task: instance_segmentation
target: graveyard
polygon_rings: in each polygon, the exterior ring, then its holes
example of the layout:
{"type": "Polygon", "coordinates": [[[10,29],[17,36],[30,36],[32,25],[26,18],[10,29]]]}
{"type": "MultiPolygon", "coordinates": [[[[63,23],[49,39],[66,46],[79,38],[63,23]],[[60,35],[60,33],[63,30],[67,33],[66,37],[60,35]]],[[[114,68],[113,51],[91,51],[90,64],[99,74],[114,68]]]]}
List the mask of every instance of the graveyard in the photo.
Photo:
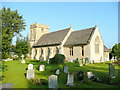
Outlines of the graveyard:
{"type": "Polygon", "coordinates": [[[21,60],[14,60],[12,61],[2,62],[2,83],[11,83],[13,84],[13,88],[49,88],[49,85],[51,85],[51,86],[57,84],[57,88],[116,88],[118,87],[118,83],[120,79],[120,77],[118,77],[118,73],[120,73],[120,69],[119,71],[120,66],[116,65],[115,66],[115,78],[110,79],[110,82],[112,82],[112,84],[107,84],[108,79],[107,79],[109,75],[109,63],[112,63],[109,61],[110,62],[98,63],[90,64],[83,66],[79,66],[79,63],[71,62],[63,62],[65,63],[61,65],[51,64],[47,64],[47,62],[41,62],[37,60],[24,60],[26,61],[25,63],[21,63],[21,60]],[[92,80],[88,78],[87,73],[87,72],[91,72],[98,78],[103,82],[101,83],[102,82],[97,82],[92,80]],[[27,76],[28,69],[28,65],[30,65],[30,64],[34,65],[29,68],[33,68],[34,75],[34,79],[27,79],[31,77],[27,76]],[[80,82],[80,78],[78,78],[78,74],[80,70],[81,71],[83,72],[83,81],[80,82]],[[55,76],[54,79],[57,78],[57,81],[53,85],[53,82],[48,80],[50,77],[50,75],[52,79],[53,77],[51,76],[55,76]],[[66,71],[63,70],[64,65],[65,66],[67,66],[68,70],[66,71]],[[39,70],[39,66],[41,65],[45,65],[41,67],[45,68],[41,70],[39,70]],[[73,85],[70,84],[70,79],[73,78],[73,85]],[[40,80],[43,80],[44,82],[45,83],[40,83],[40,80]],[[67,72],[71,73],[73,73],[68,75],[67,72]],[[66,79],[70,78],[69,79],[69,80],[66,79]],[[74,78],[73,76],[74,74],[74,78]]]}

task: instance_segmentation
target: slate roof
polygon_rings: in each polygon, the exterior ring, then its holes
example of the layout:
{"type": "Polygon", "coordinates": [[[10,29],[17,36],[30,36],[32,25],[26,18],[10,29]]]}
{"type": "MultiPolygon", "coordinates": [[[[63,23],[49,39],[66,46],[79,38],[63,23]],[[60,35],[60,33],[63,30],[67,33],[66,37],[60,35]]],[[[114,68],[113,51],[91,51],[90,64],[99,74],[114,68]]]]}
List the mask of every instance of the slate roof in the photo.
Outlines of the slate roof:
{"type": "Polygon", "coordinates": [[[104,45],[104,52],[109,52],[108,48],[104,45]]]}
{"type": "Polygon", "coordinates": [[[78,45],[83,45],[88,43],[91,38],[92,35],[95,29],[95,27],[91,27],[93,28],[89,28],[85,29],[72,32],[71,34],[65,43],[64,47],[65,46],[69,46],[78,45]]]}
{"type": "Polygon", "coordinates": [[[55,45],[60,45],[61,43],[64,39],[70,29],[71,28],[65,28],[67,29],[60,30],[53,32],[45,34],[42,36],[41,37],[35,45],[33,45],[33,47],[38,46],[48,46],[52,45],[50,46],[55,45]]]}

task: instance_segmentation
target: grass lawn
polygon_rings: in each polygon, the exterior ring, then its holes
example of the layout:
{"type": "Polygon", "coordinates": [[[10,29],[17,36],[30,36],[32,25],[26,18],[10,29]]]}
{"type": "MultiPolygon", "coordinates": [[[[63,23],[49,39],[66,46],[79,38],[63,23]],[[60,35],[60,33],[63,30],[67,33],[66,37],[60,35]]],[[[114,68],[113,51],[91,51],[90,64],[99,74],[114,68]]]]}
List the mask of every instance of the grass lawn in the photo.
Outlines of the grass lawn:
{"type": "MultiPolygon", "coordinates": [[[[30,80],[26,79],[26,71],[29,63],[32,63],[34,66],[35,73],[35,77],[40,79],[44,79],[48,80],[48,76],[55,74],[55,69],[60,68],[60,75],[58,77],[58,87],[61,88],[72,88],[74,87],[70,87],[66,86],[67,79],[67,75],[64,73],[63,72],[63,67],[64,65],[68,65],[69,72],[73,72],[75,75],[74,81],[75,85],[74,89],[75,88],[117,88],[118,85],[111,85],[105,84],[89,81],[86,74],[87,71],[91,71],[98,77],[103,80],[105,80],[109,73],[108,72],[108,63],[96,64],[90,64],[86,66],[79,67],[78,64],[79,63],[69,62],[65,62],[65,64],[63,65],[54,65],[46,64],[46,62],[39,62],[35,60],[26,60],[26,63],[24,64],[20,63],[20,61],[19,60],[16,60],[12,61],[4,62],[2,63],[3,67],[3,70],[2,75],[3,79],[2,83],[14,83],[14,88],[46,88],[49,86],[41,85],[37,85],[30,80]],[[84,83],[79,83],[79,81],[77,79],[77,75],[76,75],[79,71],[83,71],[84,73],[84,83]],[[45,64],[45,71],[42,71],[44,72],[38,70],[40,64],[45,64]]],[[[120,66],[115,65],[116,73],[116,78],[112,80],[115,82],[118,82],[118,78],[120,81],[120,77],[118,77],[118,74],[120,71],[118,68],[120,68],[120,66]]]]}

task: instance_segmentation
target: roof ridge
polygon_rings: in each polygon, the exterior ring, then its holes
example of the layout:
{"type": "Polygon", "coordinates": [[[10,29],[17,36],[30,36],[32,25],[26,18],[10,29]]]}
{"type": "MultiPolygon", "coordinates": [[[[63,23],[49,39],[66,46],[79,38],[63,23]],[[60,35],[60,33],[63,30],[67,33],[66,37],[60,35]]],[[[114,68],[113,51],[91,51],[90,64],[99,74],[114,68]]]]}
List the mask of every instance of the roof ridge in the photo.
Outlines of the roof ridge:
{"type": "Polygon", "coordinates": [[[71,28],[65,28],[67,29],[56,30],[58,31],[50,32],[42,35],[51,34],[49,33],[54,33],[67,30],[71,28]]]}
{"type": "MultiPolygon", "coordinates": [[[[96,27],[90,27],[92,28],[88,28],[79,30],[76,31],[81,31],[88,30],[96,27]]],[[[75,30],[74,32],[76,32],[75,30]]]]}

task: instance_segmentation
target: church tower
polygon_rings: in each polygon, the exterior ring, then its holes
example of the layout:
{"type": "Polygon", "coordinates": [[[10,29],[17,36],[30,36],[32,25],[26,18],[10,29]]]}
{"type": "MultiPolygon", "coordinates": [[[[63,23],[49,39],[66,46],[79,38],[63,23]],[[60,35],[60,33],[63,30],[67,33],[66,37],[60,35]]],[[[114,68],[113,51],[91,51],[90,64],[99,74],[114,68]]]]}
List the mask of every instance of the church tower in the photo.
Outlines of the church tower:
{"type": "Polygon", "coordinates": [[[48,33],[49,31],[49,26],[48,25],[44,25],[39,23],[34,23],[30,25],[30,47],[32,47],[34,43],[35,44],[37,42],[42,35],[48,33]]]}

